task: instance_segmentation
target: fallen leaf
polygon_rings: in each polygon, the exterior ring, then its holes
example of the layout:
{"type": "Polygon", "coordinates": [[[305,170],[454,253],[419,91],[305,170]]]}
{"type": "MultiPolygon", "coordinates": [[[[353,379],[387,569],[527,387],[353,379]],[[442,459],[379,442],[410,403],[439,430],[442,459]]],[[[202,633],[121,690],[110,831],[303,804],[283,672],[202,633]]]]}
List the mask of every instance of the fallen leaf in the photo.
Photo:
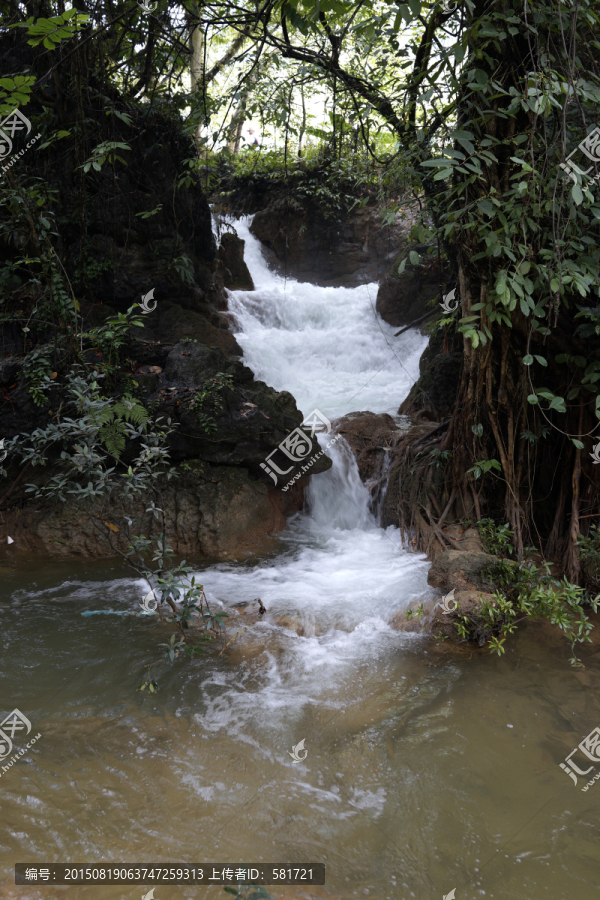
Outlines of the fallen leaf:
{"type": "Polygon", "coordinates": [[[51,376],[50,375],[51,380],[52,380],[56,379],[57,375],[57,372],[53,372],[51,376]]]}
{"type": "Polygon", "coordinates": [[[120,529],[117,526],[112,523],[108,522],[104,522],[105,525],[113,532],[119,532],[120,529]]]}
{"type": "Polygon", "coordinates": [[[242,405],[254,408],[257,408],[257,405],[253,403],[250,402],[246,402],[242,405]]]}
{"type": "Polygon", "coordinates": [[[157,366],[150,366],[147,371],[151,374],[159,374],[163,371],[161,367],[157,366]]]}

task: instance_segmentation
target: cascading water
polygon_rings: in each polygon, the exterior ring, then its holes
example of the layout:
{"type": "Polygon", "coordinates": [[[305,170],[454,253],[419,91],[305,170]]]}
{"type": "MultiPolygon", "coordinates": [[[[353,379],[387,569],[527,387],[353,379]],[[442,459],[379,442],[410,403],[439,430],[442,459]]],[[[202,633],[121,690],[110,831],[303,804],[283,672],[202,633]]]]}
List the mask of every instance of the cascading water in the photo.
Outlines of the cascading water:
{"type": "Polygon", "coordinates": [[[235,291],[230,294],[229,309],[238,323],[237,339],[244,352],[244,360],[256,376],[278,390],[286,390],[293,394],[300,410],[307,415],[315,407],[331,418],[356,410],[395,414],[418,374],[418,362],[428,340],[414,329],[397,338],[393,337],[395,329],[383,321],[375,311],[377,284],[367,284],[354,288],[319,287],[274,275],[266,266],[259,243],[250,232],[245,221],[236,222],[237,233],[246,241],[245,258],[252,275],[256,290],[252,292],[235,291]]]}
{"type": "MultiPolygon", "coordinates": [[[[351,449],[341,438],[327,450],[334,465],[328,472],[310,477],[305,514],[296,515],[281,538],[287,550],[266,568],[262,562],[254,566],[220,565],[201,574],[209,596],[226,605],[260,596],[270,613],[266,623],[255,628],[273,628],[282,615],[302,623],[303,633],[313,637],[293,646],[292,659],[286,648],[265,674],[260,693],[265,710],[269,708],[268,696],[275,682],[279,689],[292,671],[297,683],[301,671],[305,703],[331,690],[338,668],[379,653],[383,634],[391,643],[403,639],[388,626],[394,614],[427,591],[425,559],[405,552],[397,529],[380,530],[369,508],[369,493],[361,481],[351,449]]],[[[393,328],[382,321],[373,309],[377,285],[370,284],[351,289],[317,287],[277,276],[268,270],[259,245],[243,220],[234,224],[239,235],[246,241],[245,256],[256,290],[230,292],[229,308],[239,326],[236,338],[244,350],[244,360],[253,370],[256,377],[279,390],[289,390],[306,416],[316,407],[330,419],[361,407],[393,413],[418,373],[418,362],[427,340],[418,333],[406,333],[401,342],[392,343],[393,328]]],[[[295,691],[286,705],[279,696],[270,714],[299,714],[302,706],[295,691]]]]}
{"type": "MultiPolygon", "coordinates": [[[[403,550],[397,530],[378,528],[349,448],[341,440],[329,448],[333,469],[310,478],[305,512],[290,519],[277,548],[260,558],[207,567],[198,573],[212,602],[231,612],[226,639],[208,647],[204,656],[154,668],[170,630],[137,612],[147,588],[116,560],[3,560],[0,601],[3,716],[16,706],[28,716],[41,739],[1,777],[0,900],[47,900],[65,893],[51,884],[14,886],[15,861],[149,862],[326,863],[326,886],[269,887],[276,900],[433,900],[437,898],[516,900],[587,900],[598,893],[595,795],[576,790],[557,765],[596,724],[595,693],[581,688],[599,681],[594,647],[587,653],[585,674],[570,669],[560,641],[518,630],[502,658],[448,647],[392,628],[395,613],[427,592],[425,559],[403,550]],[[141,678],[157,672],[158,693],[139,693],[141,678]],[[86,609],[120,614],[85,616],[86,609]],[[268,611],[258,617],[258,596],[268,611]]],[[[247,362],[269,385],[292,391],[305,415],[317,408],[330,418],[355,410],[394,411],[415,377],[424,338],[410,331],[397,340],[374,312],[375,287],[322,289],[271,275],[245,223],[237,223],[257,290],[230,296],[247,362]]],[[[76,900],[137,900],[151,888],[106,886],[69,888],[76,900]]],[[[215,900],[224,895],[219,888],[158,886],[157,897],[215,900]]]]}

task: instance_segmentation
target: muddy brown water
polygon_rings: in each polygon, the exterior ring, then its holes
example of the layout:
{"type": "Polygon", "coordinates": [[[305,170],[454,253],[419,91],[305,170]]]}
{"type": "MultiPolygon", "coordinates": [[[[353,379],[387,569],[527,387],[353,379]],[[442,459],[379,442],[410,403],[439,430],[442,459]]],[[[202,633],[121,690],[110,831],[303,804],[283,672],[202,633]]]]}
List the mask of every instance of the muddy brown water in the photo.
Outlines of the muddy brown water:
{"type": "MultiPolygon", "coordinates": [[[[138,613],[147,587],[116,562],[47,562],[24,555],[14,544],[0,554],[1,717],[21,709],[41,739],[0,778],[0,899],[5,900],[139,900],[152,886],[14,886],[14,863],[326,863],[326,884],[321,887],[271,887],[271,896],[292,900],[472,900],[597,900],[600,888],[600,781],[583,793],[558,765],[600,723],[599,640],[580,651],[586,669],[572,669],[567,645],[556,630],[535,625],[521,628],[500,659],[479,650],[454,649],[392,628],[395,617],[409,605],[440,597],[428,585],[425,558],[407,551],[395,529],[379,529],[349,449],[341,441],[330,451],[333,469],[310,479],[305,514],[293,518],[272,553],[235,564],[197,565],[211,603],[231,613],[226,635],[201,658],[154,668],[159,692],[138,691],[171,628],[138,613]],[[303,741],[307,756],[296,764],[290,754],[303,741]],[[261,597],[268,613],[257,617],[255,598],[261,597]]],[[[303,286],[270,273],[246,224],[238,223],[256,292],[233,292],[229,305],[247,366],[276,390],[290,390],[305,416],[315,409],[329,419],[356,410],[394,413],[417,377],[426,338],[413,330],[400,336],[375,313],[376,284],[352,289],[303,286]]],[[[226,897],[221,887],[159,886],[153,900],[226,897]]]]}
{"type": "MultiPolygon", "coordinates": [[[[246,645],[236,642],[221,656],[223,641],[201,660],[184,661],[162,671],[159,692],[151,697],[136,690],[164,635],[159,623],[134,616],[80,616],[83,608],[115,608],[140,590],[119,563],[45,563],[7,550],[0,609],[2,644],[2,710],[22,709],[42,738],[1,779],[1,898],[139,898],[150,888],[109,886],[14,886],[13,865],[18,861],[325,862],[326,886],[269,888],[276,898],[440,898],[455,888],[457,900],[487,897],[502,900],[593,900],[599,889],[600,785],[582,794],[557,765],[600,721],[600,648],[597,642],[583,649],[584,670],[570,667],[566,643],[551,628],[523,627],[501,659],[479,651],[456,651],[413,635],[398,635],[367,661],[359,661],[322,690],[318,699],[284,721],[260,704],[264,667],[292,641],[310,640],[273,626],[256,651],[251,625],[246,645]],[[256,707],[254,717],[220,728],[206,712],[233,687],[256,707]],[[294,766],[288,753],[301,738],[306,738],[307,760],[294,766]]],[[[160,886],[154,893],[157,899],[225,896],[221,888],[160,886]]]]}

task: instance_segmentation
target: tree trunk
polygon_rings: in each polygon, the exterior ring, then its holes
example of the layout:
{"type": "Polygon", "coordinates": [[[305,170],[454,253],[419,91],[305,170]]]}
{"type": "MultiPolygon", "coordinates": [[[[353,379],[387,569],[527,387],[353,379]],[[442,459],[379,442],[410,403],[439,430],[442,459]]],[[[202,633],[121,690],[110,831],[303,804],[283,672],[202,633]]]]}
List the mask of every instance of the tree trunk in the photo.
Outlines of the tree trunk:
{"type": "Polygon", "coordinates": [[[302,118],[298,141],[298,158],[302,158],[302,143],[306,129],[306,123],[307,119],[306,112],[306,108],[304,90],[304,84],[300,84],[300,88],[302,108],[302,118]]]}

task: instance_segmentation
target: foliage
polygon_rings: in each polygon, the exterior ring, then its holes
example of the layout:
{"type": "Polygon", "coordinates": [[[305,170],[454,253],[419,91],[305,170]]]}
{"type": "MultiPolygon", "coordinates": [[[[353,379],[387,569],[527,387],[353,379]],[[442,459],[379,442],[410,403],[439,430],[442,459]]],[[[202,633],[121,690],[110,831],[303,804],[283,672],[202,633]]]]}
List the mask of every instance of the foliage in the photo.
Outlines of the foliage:
{"type": "Polygon", "coordinates": [[[135,399],[127,395],[110,406],[106,406],[98,412],[96,422],[101,426],[98,435],[99,440],[106,448],[109,454],[118,460],[125,447],[126,439],[128,435],[127,422],[144,429],[148,422],[149,415],[146,409],[135,399]]]}
{"type": "Polygon", "coordinates": [[[512,543],[513,533],[508,524],[498,525],[490,518],[486,518],[476,522],[478,531],[486,550],[491,554],[503,557],[513,556],[513,545],[512,543]]]}
{"type": "Polygon", "coordinates": [[[548,562],[538,565],[534,560],[535,548],[527,548],[524,558],[518,563],[505,557],[513,555],[512,532],[508,525],[496,525],[490,518],[478,521],[477,526],[487,551],[503,557],[493,569],[483,575],[498,586],[491,600],[481,600],[480,607],[469,614],[456,613],[454,617],[459,635],[465,640],[474,639],[481,645],[488,643],[491,651],[499,655],[504,654],[507,637],[515,632],[518,624],[526,618],[542,618],[559,627],[571,645],[573,665],[580,665],[574,651],[575,643],[591,642],[590,633],[593,627],[586,614],[586,607],[591,607],[595,614],[600,603],[600,594],[593,598],[582,588],[569,582],[566,578],[559,579],[552,575],[548,562]]]}
{"type": "Polygon", "coordinates": [[[600,589],[600,528],[596,525],[592,525],[587,536],[579,535],[579,544],[583,567],[584,576],[588,585],[596,589],[600,589]]]}
{"type": "Polygon", "coordinates": [[[219,372],[212,378],[205,380],[189,402],[188,408],[194,411],[197,419],[205,432],[210,433],[216,431],[217,425],[213,415],[221,410],[224,404],[223,393],[232,388],[233,376],[226,373],[219,372]]]}

